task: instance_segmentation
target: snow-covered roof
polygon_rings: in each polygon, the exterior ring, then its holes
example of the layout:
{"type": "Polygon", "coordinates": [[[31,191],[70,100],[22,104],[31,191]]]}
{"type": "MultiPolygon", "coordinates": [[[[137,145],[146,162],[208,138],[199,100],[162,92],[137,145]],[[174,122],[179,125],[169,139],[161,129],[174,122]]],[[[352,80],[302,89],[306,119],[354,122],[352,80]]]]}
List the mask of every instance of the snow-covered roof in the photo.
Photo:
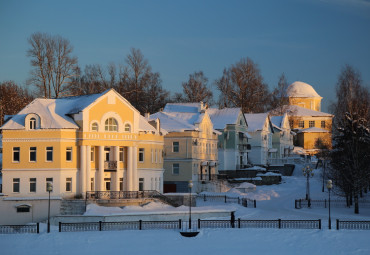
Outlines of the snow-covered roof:
{"type": "Polygon", "coordinates": [[[302,129],[297,132],[298,133],[306,133],[304,132],[311,133],[329,133],[329,131],[327,130],[315,127],[309,127],[311,128],[302,129]]]}
{"type": "Polygon", "coordinates": [[[224,109],[208,108],[207,111],[210,117],[215,129],[216,129],[220,130],[225,128],[227,124],[237,124],[237,122],[240,112],[241,114],[241,109],[239,108],[222,108],[224,109]]]}
{"type": "Polygon", "coordinates": [[[268,113],[259,113],[257,114],[244,114],[245,117],[248,124],[248,132],[253,132],[261,130],[263,130],[266,120],[268,117],[268,113]]]}
{"type": "Polygon", "coordinates": [[[321,98],[321,97],[315,90],[312,86],[306,83],[300,81],[296,81],[289,86],[286,93],[288,97],[295,97],[314,98],[321,98]]]}
{"type": "MultiPolygon", "coordinates": [[[[317,111],[309,109],[295,105],[287,105],[283,106],[283,111],[287,113],[290,116],[304,116],[309,117],[307,116],[316,117],[333,117],[333,115],[328,113],[322,112],[317,111]]],[[[270,112],[273,114],[274,112],[274,110],[270,112]]]]}
{"type": "Polygon", "coordinates": [[[160,119],[161,127],[167,131],[170,132],[182,132],[186,130],[198,130],[198,128],[194,125],[180,118],[176,118],[176,114],[174,114],[163,112],[158,112],[150,116],[150,120],[160,119]]]}
{"type": "Polygon", "coordinates": [[[79,96],[59,98],[55,99],[45,99],[39,98],[34,100],[23,109],[19,113],[15,115],[0,128],[5,129],[25,129],[25,117],[29,114],[33,113],[40,116],[41,122],[41,128],[46,129],[76,129],[80,128],[70,116],[77,113],[81,111],[91,104],[100,97],[109,91],[108,89],[107,91],[97,94],[79,96]]]}

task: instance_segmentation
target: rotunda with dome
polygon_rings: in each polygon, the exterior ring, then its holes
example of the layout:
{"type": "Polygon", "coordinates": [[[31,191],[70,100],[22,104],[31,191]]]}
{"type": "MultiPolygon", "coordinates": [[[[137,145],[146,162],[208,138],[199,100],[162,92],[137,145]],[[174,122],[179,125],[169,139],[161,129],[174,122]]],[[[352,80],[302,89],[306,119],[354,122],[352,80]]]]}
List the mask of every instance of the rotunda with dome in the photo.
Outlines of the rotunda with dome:
{"type": "Polygon", "coordinates": [[[286,94],[289,100],[289,105],[295,105],[308,109],[316,111],[321,111],[321,102],[322,98],[315,90],[312,86],[306,83],[299,81],[297,81],[293,83],[287,88],[286,94]]]}

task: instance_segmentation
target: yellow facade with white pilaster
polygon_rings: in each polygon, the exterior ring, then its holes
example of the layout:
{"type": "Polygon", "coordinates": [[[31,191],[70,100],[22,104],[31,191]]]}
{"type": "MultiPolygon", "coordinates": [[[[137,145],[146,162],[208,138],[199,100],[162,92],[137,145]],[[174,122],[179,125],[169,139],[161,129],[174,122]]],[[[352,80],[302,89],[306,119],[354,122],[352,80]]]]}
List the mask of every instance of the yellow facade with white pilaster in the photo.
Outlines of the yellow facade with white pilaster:
{"type": "Polygon", "coordinates": [[[77,97],[54,99],[37,99],[8,121],[2,126],[3,140],[3,193],[9,197],[40,197],[47,196],[46,183],[51,181],[53,185],[52,196],[69,197],[80,197],[91,191],[125,191],[154,190],[163,191],[163,150],[164,138],[160,131],[159,123],[154,122],[150,123],[126,100],[113,90],[109,90],[100,94],[77,97]]]}

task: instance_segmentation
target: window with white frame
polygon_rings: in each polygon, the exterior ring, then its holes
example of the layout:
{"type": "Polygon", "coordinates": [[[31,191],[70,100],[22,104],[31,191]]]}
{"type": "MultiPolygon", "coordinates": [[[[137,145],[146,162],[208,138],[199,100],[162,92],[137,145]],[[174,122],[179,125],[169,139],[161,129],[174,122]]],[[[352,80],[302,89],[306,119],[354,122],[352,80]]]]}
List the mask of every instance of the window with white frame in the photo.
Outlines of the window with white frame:
{"type": "Polygon", "coordinates": [[[180,171],[179,167],[179,163],[174,163],[172,167],[172,174],[175,175],[179,175],[179,169],[180,171]]]}
{"type": "Polygon", "coordinates": [[[309,127],[315,127],[315,121],[309,121],[309,127]]]}
{"type": "Polygon", "coordinates": [[[119,181],[119,190],[122,191],[123,191],[123,178],[120,178],[119,181]]]}
{"type": "Polygon", "coordinates": [[[32,117],[31,119],[30,117],[29,124],[29,128],[30,130],[35,129],[36,129],[36,118],[32,117]]]}
{"type": "Polygon", "coordinates": [[[326,128],[326,122],[325,121],[321,121],[321,128],[326,128]]]}
{"type": "Polygon", "coordinates": [[[29,161],[32,162],[36,162],[36,147],[30,147],[29,154],[29,161]]]}
{"type": "Polygon", "coordinates": [[[30,212],[30,210],[31,206],[29,205],[18,205],[20,206],[16,206],[17,212],[18,213],[23,213],[30,212]]]}
{"type": "Polygon", "coordinates": [[[144,191],[144,178],[139,178],[139,191],[144,191]]]}
{"type": "Polygon", "coordinates": [[[31,193],[35,193],[36,191],[36,178],[31,178],[29,179],[30,185],[30,191],[31,193]]]}
{"type": "Polygon", "coordinates": [[[154,151],[155,150],[151,149],[151,163],[154,163],[154,151]]]}
{"type": "Polygon", "coordinates": [[[97,132],[98,130],[98,123],[94,122],[93,124],[92,122],[91,131],[93,131],[97,132]]]}
{"type": "Polygon", "coordinates": [[[155,163],[158,163],[158,151],[159,150],[155,149],[155,163]]]}
{"type": "Polygon", "coordinates": [[[72,161],[72,147],[67,147],[66,150],[66,161],[72,161]]]}
{"type": "Polygon", "coordinates": [[[117,132],[118,130],[118,124],[116,120],[117,119],[112,118],[108,118],[105,122],[105,131],[113,131],[117,132]]]}
{"type": "Polygon", "coordinates": [[[304,128],[304,121],[299,121],[298,125],[300,129],[301,128],[304,128]]]}
{"type": "Polygon", "coordinates": [[[53,161],[53,147],[46,147],[46,161],[50,162],[53,161]]]}
{"type": "Polygon", "coordinates": [[[144,148],[139,148],[139,162],[144,162],[144,148]]]}
{"type": "Polygon", "coordinates": [[[20,162],[20,147],[13,147],[13,162],[20,162]]]}
{"type": "Polygon", "coordinates": [[[72,190],[72,179],[73,178],[69,177],[67,178],[66,179],[66,192],[71,192],[72,190]]]}
{"type": "Polygon", "coordinates": [[[95,189],[94,186],[95,188],[94,183],[94,178],[91,178],[90,185],[91,192],[92,191],[96,190],[95,189]]]}
{"type": "Polygon", "coordinates": [[[124,160],[124,147],[120,147],[119,150],[119,161],[123,162],[124,160]]]}
{"type": "Polygon", "coordinates": [[[173,142],[173,152],[179,152],[179,143],[180,142],[177,141],[173,142]]]}
{"type": "Polygon", "coordinates": [[[20,191],[20,178],[13,178],[13,192],[15,193],[19,193],[20,191]]]}
{"type": "Polygon", "coordinates": [[[94,162],[95,160],[95,147],[91,147],[91,152],[90,150],[91,156],[90,154],[91,159],[90,157],[91,162],[94,162]]]}
{"type": "Polygon", "coordinates": [[[126,125],[125,123],[125,132],[131,132],[131,125],[127,123],[126,125]]]}

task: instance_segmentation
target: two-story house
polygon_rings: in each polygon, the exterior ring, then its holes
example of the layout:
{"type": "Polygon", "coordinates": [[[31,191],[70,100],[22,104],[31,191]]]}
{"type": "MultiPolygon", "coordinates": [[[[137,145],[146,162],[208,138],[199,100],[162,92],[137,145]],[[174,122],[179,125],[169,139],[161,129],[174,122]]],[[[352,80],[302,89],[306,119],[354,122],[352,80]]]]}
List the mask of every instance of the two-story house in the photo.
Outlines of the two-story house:
{"type": "Polygon", "coordinates": [[[276,155],[278,159],[282,159],[288,157],[292,152],[294,148],[293,144],[293,140],[294,134],[291,130],[288,116],[285,112],[284,115],[280,116],[272,116],[270,117],[271,121],[274,131],[272,138],[272,147],[277,149],[277,151],[276,155]]]}
{"type": "Polygon", "coordinates": [[[192,180],[194,184],[193,191],[198,192],[205,190],[206,184],[215,179],[218,172],[218,159],[217,144],[219,132],[214,129],[212,122],[207,112],[207,106],[202,103],[188,103],[178,104],[172,103],[166,105],[163,111],[154,114],[149,117],[151,120],[160,119],[161,127],[168,132],[165,136],[164,141],[164,192],[188,192],[188,181],[192,180]]]}
{"type": "Polygon", "coordinates": [[[240,108],[222,108],[224,109],[209,108],[207,111],[211,118],[214,128],[222,134],[218,136],[218,157],[219,163],[218,170],[224,170],[222,171],[243,169],[248,163],[248,154],[251,150],[251,147],[248,141],[251,137],[248,133],[248,124],[240,108]]]}
{"type": "Polygon", "coordinates": [[[268,113],[260,113],[256,114],[244,114],[246,120],[248,124],[248,133],[252,136],[251,143],[251,151],[249,154],[249,159],[251,164],[258,165],[266,165],[269,163],[269,159],[276,158],[277,149],[272,147],[272,136],[274,132],[270,118],[268,113]]]}
{"type": "Polygon", "coordinates": [[[13,206],[6,206],[17,213],[16,205],[23,199],[27,200],[28,212],[32,214],[33,220],[38,219],[36,213],[39,202],[34,201],[48,197],[47,187],[49,182],[53,187],[51,194],[52,198],[62,198],[85,197],[86,192],[99,191],[125,191],[156,190],[162,192],[163,182],[163,160],[162,155],[164,140],[158,122],[150,124],[130,103],[114,90],[112,89],[99,94],[53,99],[36,99],[6,122],[1,128],[3,137],[3,193],[7,196],[2,202],[13,203],[13,206]]]}

